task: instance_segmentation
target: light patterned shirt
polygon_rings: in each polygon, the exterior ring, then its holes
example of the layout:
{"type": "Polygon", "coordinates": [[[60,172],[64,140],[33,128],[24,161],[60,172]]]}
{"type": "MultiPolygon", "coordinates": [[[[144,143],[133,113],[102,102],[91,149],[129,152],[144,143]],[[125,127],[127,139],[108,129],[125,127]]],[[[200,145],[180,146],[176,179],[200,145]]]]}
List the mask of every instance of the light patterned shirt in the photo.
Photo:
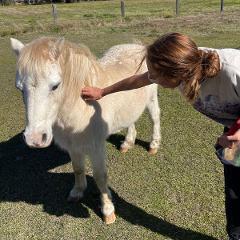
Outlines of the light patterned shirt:
{"type": "Polygon", "coordinates": [[[215,50],[219,54],[220,62],[220,72],[213,78],[208,78],[204,80],[201,84],[200,91],[198,97],[193,105],[196,110],[202,113],[212,119],[228,127],[232,125],[240,115],[240,50],[232,49],[209,49],[203,48],[203,50],[215,50]]]}

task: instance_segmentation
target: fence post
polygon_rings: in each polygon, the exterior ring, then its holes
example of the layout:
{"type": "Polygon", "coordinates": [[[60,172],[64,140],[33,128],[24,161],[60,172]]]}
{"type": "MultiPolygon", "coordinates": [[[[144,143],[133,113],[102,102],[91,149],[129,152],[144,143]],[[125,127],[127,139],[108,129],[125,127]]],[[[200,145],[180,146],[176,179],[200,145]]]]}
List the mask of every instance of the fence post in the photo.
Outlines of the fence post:
{"type": "Polygon", "coordinates": [[[52,0],[52,12],[54,23],[55,25],[57,22],[57,9],[56,5],[52,0]]]}
{"type": "Polygon", "coordinates": [[[180,1],[180,0],[176,0],[176,14],[178,17],[179,13],[180,1]]]}
{"type": "Polygon", "coordinates": [[[123,0],[121,0],[121,15],[124,19],[125,15],[125,1],[123,0]]]}
{"type": "Polygon", "coordinates": [[[221,0],[221,9],[220,7],[221,14],[223,12],[224,8],[224,0],[221,0]]]}

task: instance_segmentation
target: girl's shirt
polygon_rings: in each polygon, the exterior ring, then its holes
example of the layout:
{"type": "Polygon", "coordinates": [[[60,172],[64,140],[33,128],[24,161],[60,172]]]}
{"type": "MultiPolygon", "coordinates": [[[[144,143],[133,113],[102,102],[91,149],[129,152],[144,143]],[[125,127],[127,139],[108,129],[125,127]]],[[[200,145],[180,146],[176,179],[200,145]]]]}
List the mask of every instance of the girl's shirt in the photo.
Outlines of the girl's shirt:
{"type": "Polygon", "coordinates": [[[202,113],[212,119],[228,127],[232,125],[240,115],[240,50],[232,49],[208,49],[204,48],[203,50],[215,50],[219,54],[220,62],[220,72],[213,78],[208,78],[203,81],[201,85],[198,97],[194,103],[193,106],[196,110],[202,113]]]}

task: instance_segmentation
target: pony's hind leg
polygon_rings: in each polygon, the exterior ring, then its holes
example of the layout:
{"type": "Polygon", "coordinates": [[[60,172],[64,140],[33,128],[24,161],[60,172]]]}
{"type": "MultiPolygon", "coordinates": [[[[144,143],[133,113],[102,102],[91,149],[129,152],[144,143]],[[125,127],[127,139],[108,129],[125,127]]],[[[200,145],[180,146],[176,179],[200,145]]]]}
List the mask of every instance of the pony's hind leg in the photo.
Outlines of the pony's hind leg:
{"type": "Polygon", "coordinates": [[[75,153],[70,153],[70,156],[72,161],[73,171],[74,169],[75,182],[74,186],[70,192],[68,197],[68,201],[72,202],[79,201],[83,196],[84,192],[85,188],[86,190],[87,184],[85,173],[85,161],[84,156],[83,154],[75,153]]]}
{"type": "Polygon", "coordinates": [[[106,224],[110,224],[114,222],[116,218],[115,213],[115,209],[111,199],[111,194],[109,188],[108,190],[107,181],[107,172],[105,162],[105,154],[103,149],[98,149],[100,150],[91,153],[92,164],[93,168],[93,176],[101,194],[101,211],[103,215],[103,219],[106,224]]]}
{"type": "Polygon", "coordinates": [[[149,149],[149,153],[152,154],[156,154],[160,145],[161,140],[160,125],[160,110],[158,102],[157,91],[157,87],[154,93],[147,106],[151,119],[153,123],[153,132],[151,141],[149,149]]]}
{"type": "Polygon", "coordinates": [[[127,152],[128,150],[134,146],[136,137],[136,133],[135,124],[132,124],[128,129],[127,134],[124,141],[121,145],[120,147],[120,151],[123,153],[127,152]]]}

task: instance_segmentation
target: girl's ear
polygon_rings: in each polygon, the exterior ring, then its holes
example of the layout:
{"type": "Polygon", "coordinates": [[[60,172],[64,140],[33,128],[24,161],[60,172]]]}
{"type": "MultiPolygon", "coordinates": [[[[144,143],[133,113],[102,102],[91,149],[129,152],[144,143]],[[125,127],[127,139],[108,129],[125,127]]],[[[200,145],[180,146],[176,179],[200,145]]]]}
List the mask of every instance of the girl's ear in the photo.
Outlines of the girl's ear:
{"type": "Polygon", "coordinates": [[[24,44],[18,40],[13,38],[10,38],[11,44],[11,46],[17,57],[19,55],[21,51],[24,46],[24,44]]]}

